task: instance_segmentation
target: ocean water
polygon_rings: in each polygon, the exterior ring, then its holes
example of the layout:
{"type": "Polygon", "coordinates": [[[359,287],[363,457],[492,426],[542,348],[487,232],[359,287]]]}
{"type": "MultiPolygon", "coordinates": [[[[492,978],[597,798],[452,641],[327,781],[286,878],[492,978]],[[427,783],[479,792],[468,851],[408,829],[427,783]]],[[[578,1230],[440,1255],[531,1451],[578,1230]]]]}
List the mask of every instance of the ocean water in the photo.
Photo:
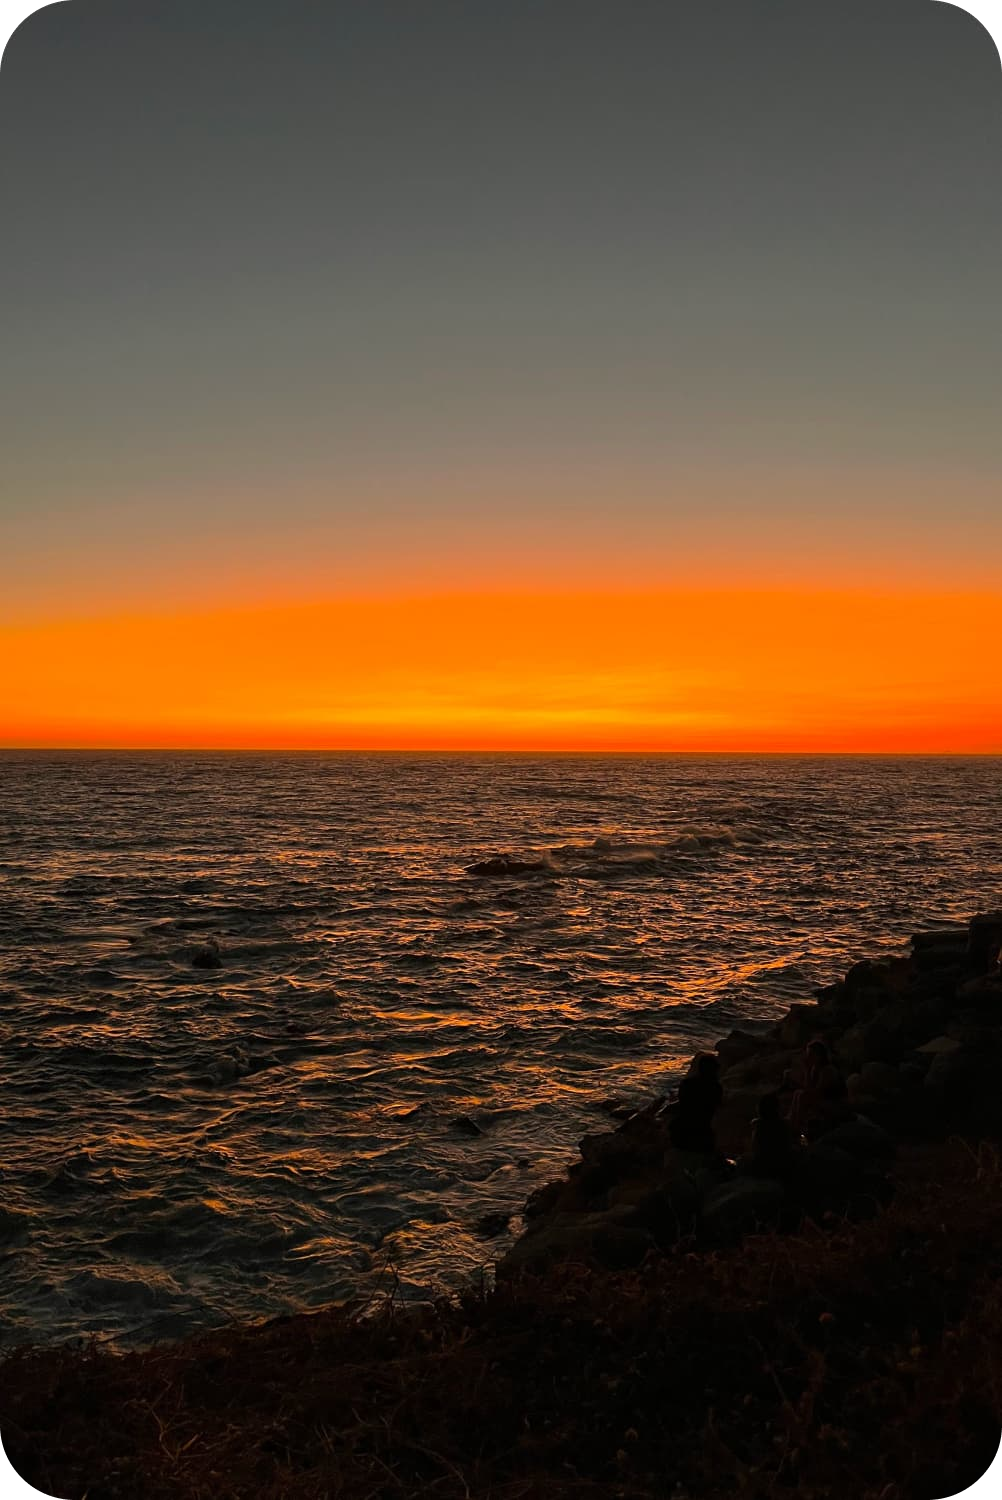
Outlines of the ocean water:
{"type": "Polygon", "coordinates": [[[1002,759],[630,756],[73,754],[4,752],[0,760],[0,1335],[5,1344],[99,1334],[128,1346],[235,1319],[265,1317],[395,1285],[403,1296],[430,1296],[484,1273],[508,1241],[476,1232],[484,1214],[517,1212],[529,1192],[566,1164],[582,1131],[603,1128],[602,1100],[638,1099],[669,1084],[691,1053],[736,1025],[766,1021],[863,954],[896,951],[912,930],[1002,904],[1002,759]],[[541,867],[501,878],[469,874],[469,865],[505,852],[541,867]],[[215,943],[221,967],[194,967],[197,950],[215,943]]]}

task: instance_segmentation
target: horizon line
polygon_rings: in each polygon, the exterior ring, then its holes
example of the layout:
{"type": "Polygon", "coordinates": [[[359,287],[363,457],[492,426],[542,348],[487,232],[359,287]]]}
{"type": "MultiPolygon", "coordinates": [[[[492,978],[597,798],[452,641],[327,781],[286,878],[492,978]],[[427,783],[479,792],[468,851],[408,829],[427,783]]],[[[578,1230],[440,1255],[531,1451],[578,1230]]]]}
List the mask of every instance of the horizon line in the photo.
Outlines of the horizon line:
{"type": "Polygon", "coordinates": [[[928,758],[1002,758],[1002,750],[890,749],[831,749],[808,747],[779,749],[743,748],[714,749],[710,748],[603,747],[465,746],[333,746],[219,745],[203,744],[181,745],[36,745],[0,744],[0,755],[29,754],[163,754],[287,755],[484,756],[513,756],[690,757],[725,757],[928,758]]]}

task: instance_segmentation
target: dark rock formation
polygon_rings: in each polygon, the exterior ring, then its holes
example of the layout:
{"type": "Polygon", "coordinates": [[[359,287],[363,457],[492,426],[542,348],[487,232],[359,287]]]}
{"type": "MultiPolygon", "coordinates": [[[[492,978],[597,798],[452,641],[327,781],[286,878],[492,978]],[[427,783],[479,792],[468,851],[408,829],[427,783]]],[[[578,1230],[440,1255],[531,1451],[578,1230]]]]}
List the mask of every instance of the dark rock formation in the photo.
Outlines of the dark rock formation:
{"type": "Polygon", "coordinates": [[[205,944],[195,949],[191,957],[191,963],[193,967],[201,969],[218,969],[222,967],[222,958],[217,940],[212,939],[205,944]]]}
{"type": "Polygon", "coordinates": [[[666,1100],[629,1114],[615,1130],[586,1135],[579,1143],[580,1159],[562,1179],[536,1190],[525,1206],[526,1232],[501,1264],[506,1272],[572,1258],[608,1265],[627,1265],[692,1235],[694,1243],[723,1244],[763,1226],[784,1228],[831,1212],[856,1218],[876,1213],[892,1194],[891,1166],[898,1142],[936,1141],[959,1129],[1002,1133],[1002,972],[999,965],[1002,913],[980,913],[967,925],[915,933],[907,956],[860,960],[841,981],[816,990],[814,1003],[794,1003],[780,1021],[759,1033],[736,1029],[717,1044],[724,1098],[713,1119],[717,1146],[729,1156],[675,1151],[670,1144],[666,1100]],[[748,1155],[750,1126],[764,1092],[791,1091],[806,1043],[820,1037],[847,1078],[847,1108],[821,1126],[820,1137],[794,1151],[780,1174],[766,1175],[748,1155]]]}
{"type": "Polygon", "coordinates": [[[546,860],[540,859],[522,859],[509,855],[497,855],[467,867],[465,872],[478,876],[500,878],[546,870],[550,868],[546,860]]]}

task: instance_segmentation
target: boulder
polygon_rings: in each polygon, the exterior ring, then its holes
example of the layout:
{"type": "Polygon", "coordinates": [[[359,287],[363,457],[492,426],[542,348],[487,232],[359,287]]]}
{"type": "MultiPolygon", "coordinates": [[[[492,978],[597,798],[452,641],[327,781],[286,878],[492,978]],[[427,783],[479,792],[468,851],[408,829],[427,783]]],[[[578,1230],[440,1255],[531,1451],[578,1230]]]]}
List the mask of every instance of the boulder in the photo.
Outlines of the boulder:
{"type": "Polygon", "coordinates": [[[773,1226],[779,1221],[787,1202],[783,1187],[772,1179],[749,1176],[738,1176],[715,1187],[705,1196],[700,1211],[698,1223],[700,1234],[714,1243],[725,1243],[760,1228],[773,1226]]]}
{"type": "Polygon", "coordinates": [[[862,1091],[878,1097],[897,1092],[902,1087],[898,1069],[889,1063],[877,1060],[872,1060],[864,1063],[861,1070],[862,1091]]]}
{"type": "Polygon", "coordinates": [[[865,1162],[893,1155],[895,1148],[893,1139],[887,1132],[862,1115],[853,1120],[847,1121],[826,1132],[822,1139],[829,1149],[834,1148],[847,1153],[856,1160],[865,1162]]]}
{"type": "Polygon", "coordinates": [[[845,975],[844,985],[849,997],[855,997],[860,991],[874,990],[882,994],[890,992],[898,992],[902,986],[903,974],[898,960],[879,959],[863,959],[852,966],[845,975]]]}
{"type": "Polygon", "coordinates": [[[817,1035],[827,1021],[817,1004],[798,1003],[791,1006],[787,1013],[773,1029],[771,1035],[775,1036],[783,1048],[801,1048],[817,1035]]]}
{"type": "Polygon", "coordinates": [[[784,1075],[798,1065],[802,1056],[802,1048],[796,1047],[768,1051],[762,1050],[724,1068],[721,1074],[721,1080],[726,1094],[755,1086],[762,1093],[778,1088],[784,1080],[784,1075]]]}
{"type": "Polygon", "coordinates": [[[960,983],[956,991],[957,999],[967,1005],[975,1006],[984,1010],[996,1012],[997,1017],[1002,1021],[1002,975],[992,972],[973,977],[960,983]]]}
{"type": "Polygon", "coordinates": [[[624,1269],[638,1265],[656,1246],[651,1234],[633,1223],[633,1209],[590,1214],[557,1214],[531,1229],[514,1244],[497,1267],[499,1275],[525,1271],[542,1272],[556,1263],[570,1261],[601,1266],[610,1269],[624,1269]]]}
{"type": "Polygon", "coordinates": [[[846,1080],[846,1087],[847,1093],[851,1101],[855,1102],[861,1096],[866,1095],[866,1089],[861,1070],[857,1070],[849,1075],[846,1080]]]}
{"type": "Polygon", "coordinates": [[[843,1185],[859,1177],[860,1167],[857,1158],[850,1152],[834,1143],[829,1135],[809,1144],[804,1155],[804,1168],[806,1179],[817,1187],[826,1188],[843,1185]]]}
{"type": "Polygon", "coordinates": [[[479,1217],[474,1226],[474,1233],[481,1238],[494,1238],[506,1232],[511,1218],[510,1211],[489,1211],[479,1217]]]}
{"type": "Polygon", "coordinates": [[[942,1032],[951,1012],[950,1002],[946,995],[939,993],[920,993],[911,999],[908,1007],[909,1019],[909,1029],[916,1041],[927,1039],[942,1032]]]}
{"type": "Polygon", "coordinates": [[[663,1156],[667,1139],[666,1124],[662,1121],[651,1116],[634,1115],[615,1131],[591,1133],[582,1137],[578,1144],[582,1160],[589,1166],[602,1169],[609,1177],[635,1176],[642,1167],[659,1164],[663,1156]]]}
{"type": "Polygon", "coordinates": [[[523,1210],[523,1216],[527,1222],[543,1218],[554,1211],[559,1200],[566,1188],[566,1183],[562,1180],[555,1180],[542,1185],[533,1191],[526,1200],[523,1210]]]}
{"type": "Polygon", "coordinates": [[[694,1182],[683,1176],[654,1186],[649,1181],[622,1185],[610,1193],[609,1209],[630,1209],[630,1216],[625,1227],[640,1228],[651,1234],[660,1248],[667,1248],[692,1230],[698,1211],[700,1195],[694,1182]]]}
{"type": "Polygon", "coordinates": [[[913,951],[917,953],[939,948],[950,947],[965,949],[968,941],[969,927],[962,925],[954,925],[924,930],[912,934],[911,941],[913,951]]]}
{"type": "Polygon", "coordinates": [[[939,1050],[934,1054],[925,1078],[925,1087],[935,1093],[945,1103],[952,1106],[966,1101],[966,1097],[976,1082],[979,1070],[979,1055],[959,1043],[954,1050],[939,1050]]]}
{"type": "Polygon", "coordinates": [[[971,920],[968,927],[967,957],[970,968],[976,974],[983,974],[997,969],[1002,948],[1002,910],[976,914],[971,920]]]}
{"type": "Polygon", "coordinates": [[[860,1070],[868,1062],[888,1062],[900,1055],[904,1042],[898,1025],[897,1006],[885,1006],[872,1019],[859,1022],[844,1033],[835,1045],[837,1055],[844,1065],[860,1070]],[[889,1019],[887,1012],[895,1011],[893,1020],[889,1019]]]}
{"type": "Polygon", "coordinates": [[[980,1050],[986,1054],[998,1051],[1002,1044],[1002,1028],[993,1023],[993,1018],[976,1008],[972,1009],[966,1008],[955,1013],[954,1017],[947,1025],[945,1034],[961,1042],[963,1046],[980,1050]]]}
{"type": "Polygon", "coordinates": [[[200,969],[218,969],[222,967],[222,960],[218,943],[211,939],[209,942],[195,949],[191,956],[191,966],[200,969]]]}
{"type": "Polygon", "coordinates": [[[722,1067],[725,1068],[756,1054],[763,1050],[763,1037],[735,1027],[729,1034],[714,1043],[714,1049],[720,1058],[722,1067]]]}
{"type": "Polygon", "coordinates": [[[466,867],[466,872],[480,877],[501,878],[527,873],[540,872],[550,868],[548,862],[542,859],[522,859],[508,855],[498,855],[466,867]]]}
{"type": "Polygon", "coordinates": [[[950,1054],[960,1051],[963,1045],[961,1041],[954,1037],[943,1034],[933,1038],[915,1049],[916,1053],[922,1056],[931,1058],[943,1054],[950,1054]]]}

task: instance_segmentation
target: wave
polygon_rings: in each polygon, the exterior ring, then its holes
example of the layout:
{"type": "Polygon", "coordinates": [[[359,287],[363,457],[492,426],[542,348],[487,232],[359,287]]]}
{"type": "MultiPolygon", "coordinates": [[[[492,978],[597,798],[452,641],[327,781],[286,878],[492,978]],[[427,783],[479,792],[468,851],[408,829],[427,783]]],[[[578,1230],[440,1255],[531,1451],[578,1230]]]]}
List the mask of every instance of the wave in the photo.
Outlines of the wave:
{"type": "Polygon", "coordinates": [[[465,873],[491,878],[504,878],[525,875],[541,875],[600,877],[659,870],[670,865],[681,856],[699,856],[761,843],[760,835],[724,825],[711,825],[703,827],[684,827],[667,839],[638,839],[598,836],[590,842],[572,843],[517,853],[505,851],[490,856],[466,867],[465,873]]]}

